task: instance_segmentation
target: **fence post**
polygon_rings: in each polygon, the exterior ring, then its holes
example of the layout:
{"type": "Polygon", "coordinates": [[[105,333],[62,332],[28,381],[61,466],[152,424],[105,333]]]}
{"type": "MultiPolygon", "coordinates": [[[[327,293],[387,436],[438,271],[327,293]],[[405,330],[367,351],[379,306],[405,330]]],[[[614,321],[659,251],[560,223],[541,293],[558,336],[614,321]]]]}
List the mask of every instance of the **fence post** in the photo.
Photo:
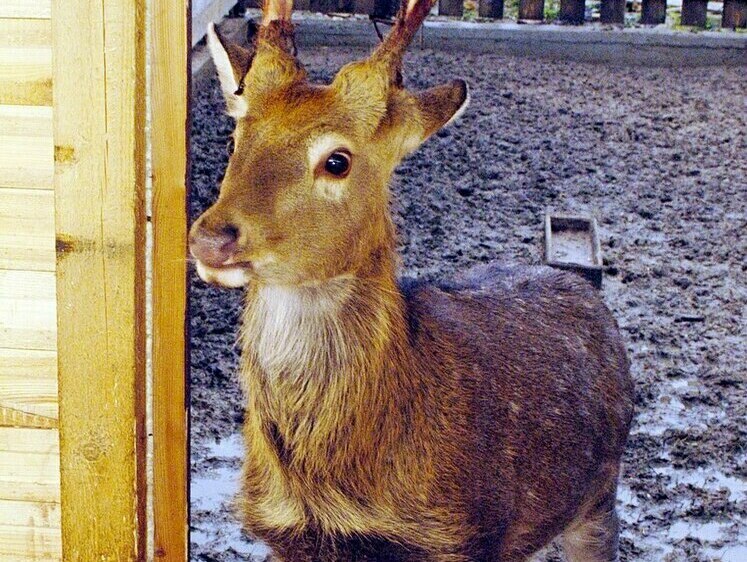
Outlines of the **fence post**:
{"type": "Polygon", "coordinates": [[[544,21],[544,0],[520,0],[519,5],[519,11],[518,18],[519,22],[538,21],[544,21]]]}
{"type": "Polygon", "coordinates": [[[374,9],[370,15],[383,18],[397,15],[401,3],[396,0],[374,0],[374,9]]]}
{"type": "Polygon", "coordinates": [[[463,14],[463,0],[439,0],[439,15],[453,16],[457,16],[461,17],[463,14]]]}
{"type": "Polygon", "coordinates": [[[600,18],[602,24],[623,24],[625,17],[626,0],[602,0],[601,5],[601,11],[600,18]]]}
{"type": "Polygon", "coordinates": [[[656,25],[665,23],[666,17],[666,0],[643,0],[642,5],[642,12],[640,22],[641,24],[652,25],[656,25]]]}
{"type": "Polygon", "coordinates": [[[341,8],[341,6],[344,2],[339,2],[336,0],[311,0],[309,8],[311,12],[317,12],[325,14],[330,13],[336,13],[343,12],[345,8],[341,8]]]}
{"type": "Polygon", "coordinates": [[[497,19],[503,19],[504,15],[504,0],[480,0],[478,12],[479,17],[497,19]]]}
{"type": "Polygon", "coordinates": [[[735,29],[739,28],[743,29],[747,28],[747,0],[724,0],[723,4],[722,27],[727,28],[735,29]]]}
{"type": "Polygon", "coordinates": [[[681,25],[703,27],[705,27],[707,18],[707,0],[683,0],[681,16],[681,25]]]}
{"type": "Polygon", "coordinates": [[[566,23],[580,25],[584,23],[585,9],[585,0],[561,0],[558,19],[566,23]]]}
{"type": "Polygon", "coordinates": [[[153,559],[159,562],[187,562],[189,547],[189,512],[188,359],[187,272],[186,268],[189,147],[188,137],[190,80],[189,59],[191,41],[190,0],[151,0],[151,59],[152,171],[152,229],[153,237],[152,266],[152,370],[153,470],[152,506],[154,545],[153,559]]]}
{"type": "Polygon", "coordinates": [[[55,203],[61,501],[63,561],[130,561],[146,559],[146,513],[145,348],[145,162],[145,0],[111,0],[96,3],[84,0],[53,0],[52,5],[53,82],[54,98],[54,191],[55,203]]]}

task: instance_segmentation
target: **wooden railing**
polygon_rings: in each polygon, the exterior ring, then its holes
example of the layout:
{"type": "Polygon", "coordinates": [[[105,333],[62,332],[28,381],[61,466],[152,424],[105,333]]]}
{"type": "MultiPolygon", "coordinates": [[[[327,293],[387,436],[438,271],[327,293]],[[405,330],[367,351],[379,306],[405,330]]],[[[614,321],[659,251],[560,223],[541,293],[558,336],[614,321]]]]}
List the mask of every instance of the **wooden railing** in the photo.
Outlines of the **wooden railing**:
{"type": "MultiPolygon", "coordinates": [[[[336,0],[307,0],[310,11],[329,12],[336,12],[352,11],[377,15],[393,14],[398,5],[398,1],[378,0],[368,0],[372,4],[377,4],[377,9],[369,11],[362,9],[348,10],[349,6],[357,3],[352,0],[338,0],[337,8],[330,8],[336,0]]],[[[747,0],[723,0],[722,28],[747,28],[747,0]]],[[[680,23],[687,26],[706,27],[708,0],[683,0],[680,23]]],[[[586,0],[561,0],[557,19],[565,24],[584,24],[586,9],[586,0]]],[[[641,14],[639,23],[650,25],[661,24],[665,22],[667,10],[667,0],[642,0],[641,14]]],[[[601,0],[600,22],[604,24],[624,24],[627,7],[627,0],[601,0]]],[[[518,22],[540,22],[545,20],[545,0],[518,0],[518,22]]],[[[479,0],[477,15],[482,18],[504,19],[504,0],[479,0]]],[[[464,0],[439,0],[437,12],[441,15],[460,17],[464,15],[464,0]]],[[[361,4],[366,1],[357,0],[361,4]]]]}
{"type": "MultiPolygon", "coordinates": [[[[367,14],[377,17],[386,17],[394,14],[399,6],[399,0],[298,0],[294,3],[295,9],[326,13],[354,13],[367,14]]],[[[747,28],[747,0],[723,0],[722,28],[747,28]]],[[[682,0],[681,25],[705,27],[707,23],[707,12],[708,0],[682,0]]],[[[586,0],[560,0],[560,7],[557,20],[565,23],[582,24],[585,18],[586,0]]],[[[667,6],[667,0],[642,0],[640,23],[653,25],[665,22],[667,6]]],[[[624,23],[627,6],[626,0],[601,0],[600,22],[606,24],[620,24],[624,23]]],[[[545,0],[519,0],[518,17],[519,22],[539,22],[545,20],[545,0]]],[[[477,15],[481,18],[502,19],[504,15],[504,0],[478,0],[477,15]]],[[[438,15],[460,17],[464,15],[464,0],[438,0],[438,15]]]]}
{"type": "MultiPolygon", "coordinates": [[[[400,0],[295,0],[293,9],[327,14],[336,13],[366,14],[374,18],[388,18],[395,14],[400,4],[400,0]]],[[[198,42],[205,34],[209,21],[216,21],[233,7],[239,11],[247,7],[259,7],[260,0],[196,0],[193,5],[192,44],[198,42]]],[[[721,27],[727,29],[747,28],[747,0],[723,0],[721,27]]],[[[682,0],[681,25],[705,28],[708,24],[708,0],[682,0]]],[[[586,0],[560,0],[557,21],[568,24],[582,25],[586,18],[586,0]]],[[[646,25],[665,24],[667,12],[667,0],[642,0],[639,23],[646,25]]],[[[628,0],[602,0],[599,21],[603,24],[624,24],[628,0]]],[[[537,23],[545,21],[545,0],[518,0],[518,22],[537,23]]],[[[475,0],[478,18],[502,20],[505,15],[504,0],[475,0]]],[[[461,17],[466,16],[464,0],[438,0],[438,15],[461,17]]]]}

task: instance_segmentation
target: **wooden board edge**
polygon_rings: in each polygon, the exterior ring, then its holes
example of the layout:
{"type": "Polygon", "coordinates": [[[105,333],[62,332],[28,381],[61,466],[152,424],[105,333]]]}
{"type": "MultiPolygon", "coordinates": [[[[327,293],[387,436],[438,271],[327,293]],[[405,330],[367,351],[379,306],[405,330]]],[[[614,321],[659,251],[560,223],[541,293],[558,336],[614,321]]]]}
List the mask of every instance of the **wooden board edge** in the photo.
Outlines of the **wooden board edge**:
{"type": "Polygon", "coordinates": [[[153,350],[152,354],[153,470],[153,560],[168,562],[186,562],[189,558],[189,430],[187,280],[186,254],[187,246],[188,164],[189,144],[188,127],[190,84],[189,60],[190,46],[190,0],[154,0],[152,5],[151,40],[151,95],[152,129],[160,133],[152,139],[153,191],[153,350]]]}

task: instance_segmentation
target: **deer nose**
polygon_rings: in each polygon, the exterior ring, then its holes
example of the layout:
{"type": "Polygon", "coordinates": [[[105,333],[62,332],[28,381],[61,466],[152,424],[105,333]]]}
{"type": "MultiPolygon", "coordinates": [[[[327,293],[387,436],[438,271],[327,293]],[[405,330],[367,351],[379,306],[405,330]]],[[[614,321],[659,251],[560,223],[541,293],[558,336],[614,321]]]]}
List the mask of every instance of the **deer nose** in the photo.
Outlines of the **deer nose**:
{"type": "Polygon", "coordinates": [[[216,231],[207,229],[200,224],[196,229],[192,229],[189,240],[190,250],[193,256],[204,264],[211,267],[219,267],[225,264],[236,252],[238,248],[239,229],[232,225],[227,225],[216,231]]]}

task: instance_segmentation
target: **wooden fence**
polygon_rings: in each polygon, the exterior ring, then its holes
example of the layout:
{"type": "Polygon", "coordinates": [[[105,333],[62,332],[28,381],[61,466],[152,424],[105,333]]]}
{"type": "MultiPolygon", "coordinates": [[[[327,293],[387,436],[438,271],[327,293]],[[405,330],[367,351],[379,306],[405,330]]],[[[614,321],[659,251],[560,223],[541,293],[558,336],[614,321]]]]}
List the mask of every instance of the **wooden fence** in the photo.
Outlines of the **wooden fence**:
{"type": "MultiPolygon", "coordinates": [[[[395,13],[399,5],[399,0],[297,0],[294,4],[295,9],[323,13],[352,13],[365,14],[380,18],[389,17],[395,13]]],[[[722,28],[747,28],[747,0],[723,0],[722,28]]],[[[682,0],[681,25],[703,27],[707,26],[707,14],[708,0],[682,0]]],[[[586,12],[586,0],[560,0],[558,21],[570,24],[583,24],[586,12]]],[[[667,5],[667,0],[642,0],[640,23],[650,25],[665,23],[667,5]]],[[[604,24],[620,24],[624,23],[628,0],[601,0],[600,21],[604,24]]],[[[541,22],[545,20],[545,0],[519,0],[518,11],[518,22],[541,22]]],[[[474,0],[477,7],[477,14],[480,18],[503,19],[505,13],[504,0],[474,0]]],[[[464,0],[438,0],[438,15],[461,17],[465,15],[464,0]]],[[[242,0],[239,4],[256,7],[256,0],[242,0]]]]}
{"type": "Polygon", "coordinates": [[[151,0],[151,67],[153,203],[153,360],[150,372],[146,364],[146,162],[146,0],[0,0],[0,561],[87,562],[92,560],[185,562],[187,558],[187,440],[185,324],[186,300],[186,137],[189,82],[189,0],[151,0]],[[153,481],[151,511],[147,509],[146,378],[153,377],[153,481]]]}

